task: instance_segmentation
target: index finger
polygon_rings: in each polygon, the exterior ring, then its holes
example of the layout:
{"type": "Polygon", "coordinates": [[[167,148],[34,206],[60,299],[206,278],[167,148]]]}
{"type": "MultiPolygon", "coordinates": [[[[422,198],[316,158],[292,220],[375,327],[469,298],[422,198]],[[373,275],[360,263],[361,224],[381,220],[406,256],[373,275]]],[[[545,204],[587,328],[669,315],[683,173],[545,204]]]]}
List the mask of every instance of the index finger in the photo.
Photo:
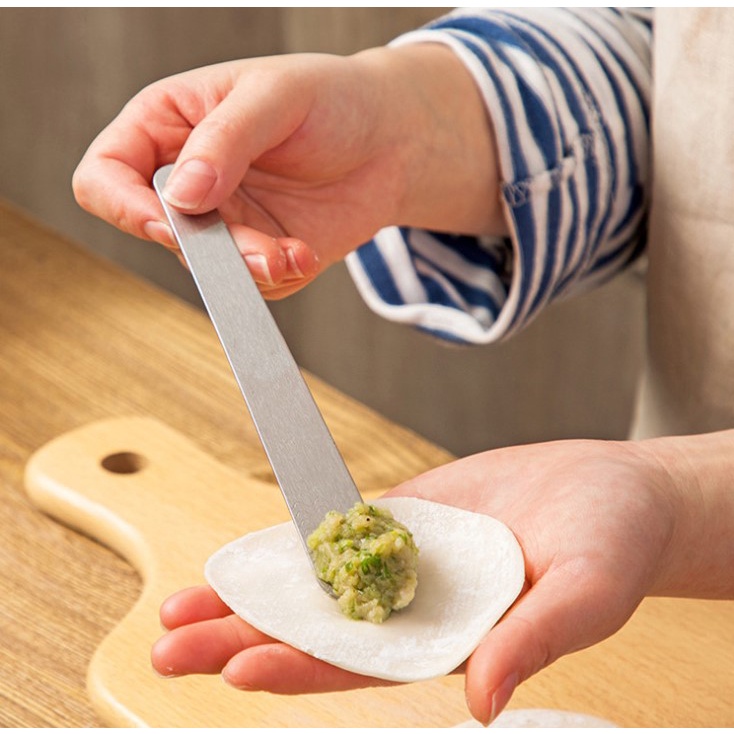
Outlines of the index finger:
{"type": "MultiPolygon", "coordinates": [[[[81,207],[123,231],[142,239],[159,239],[160,227],[151,234],[150,222],[168,226],[162,207],[152,187],[152,175],[161,166],[175,161],[179,152],[191,130],[191,123],[183,117],[177,109],[166,106],[167,95],[152,90],[138,94],[91,144],[74,172],[72,186],[76,198],[81,207]]],[[[175,246],[171,237],[164,245],[175,246]]]]}
{"type": "Polygon", "coordinates": [[[76,200],[82,208],[121,230],[141,239],[158,241],[169,247],[175,247],[161,204],[148,179],[138,171],[121,161],[109,158],[92,158],[88,152],[75,172],[72,184],[76,200]],[[160,240],[165,234],[165,241],[160,240]]]}

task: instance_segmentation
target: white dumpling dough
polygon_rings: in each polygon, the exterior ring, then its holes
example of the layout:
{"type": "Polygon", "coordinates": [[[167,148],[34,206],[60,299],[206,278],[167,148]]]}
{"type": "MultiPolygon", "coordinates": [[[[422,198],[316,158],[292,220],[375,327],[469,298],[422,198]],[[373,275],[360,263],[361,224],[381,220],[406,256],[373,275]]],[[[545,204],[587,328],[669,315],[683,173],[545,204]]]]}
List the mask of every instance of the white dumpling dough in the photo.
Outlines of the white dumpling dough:
{"type": "MultiPolygon", "coordinates": [[[[504,711],[490,724],[490,728],[619,728],[616,723],[588,714],[549,709],[515,709],[504,711]]],[[[473,719],[458,725],[453,728],[484,728],[482,724],[473,719]]]]}
{"type": "Polygon", "coordinates": [[[322,591],[293,523],[289,522],[243,536],[220,549],[206,562],[205,577],[221,599],[238,615],[264,633],[320,659],[347,670],[391,681],[408,682],[433,678],[450,673],[465,660],[518,596],[524,584],[524,563],[520,546],[507,526],[488,516],[417,498],[386,498],[370,502],[388,509],[412,531],[419,549],[418,586],[413,602],[381,624],[349,619],[340,612],[335,599],[322,591]]]}

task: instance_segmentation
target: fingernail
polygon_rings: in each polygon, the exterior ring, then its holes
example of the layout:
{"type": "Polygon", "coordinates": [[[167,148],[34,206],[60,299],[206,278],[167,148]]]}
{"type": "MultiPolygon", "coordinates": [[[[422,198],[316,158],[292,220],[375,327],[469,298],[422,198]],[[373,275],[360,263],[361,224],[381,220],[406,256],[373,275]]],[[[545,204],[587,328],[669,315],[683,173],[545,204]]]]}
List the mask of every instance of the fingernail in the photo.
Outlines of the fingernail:
{"type": "Polygon", "coordinates": [[[292,274],[299,277],[303,277],[303,273],[297,261],[294,248],[289,247],[285,249],[285,253],[287,260],[289,268],[292,274]]]}
{"type": "Polygon", "coordinates": [[[249,254],[244,256],[245,261],[253,276],[256,282],[272,285],[274,284],[267,259],[263,254],[249,254]]]}
{"type": "Polygon", "coordinates": [[[196,159],[190,159],[174,170],[167,182],[163,192],[165,199],[175,206],[188,209],[195,208],[199,206],[213,187],[217,179],[217,173],[209,163],[196,159]]]}
{"type": "Polygon", "coordinates": [[[170,672],[162,672],[154,668],[153,667],[153,671],[157,677],[164,679],[171,679],[175,678],[182,677],[180,673],[173,672],[170,668],[166,670],[170,672]]]}
{"type": "Polygon", "coordinates": [[[240,683],[233,683],[228,676],[226,668],[222,670],[222,678],[225,683],[229,686],[237,689],[243,691],[257,691],[261,689],[250,685],[246,683],[238,682],[240,683]]]}
{"type": "Polygon", "coordinates": [[[144,224],[143,229],[146,236],[155,241],[168,247],[175,247],[175,243],[172,231],[168,225],[160,221],[152,220],[144,224]]]}
{"type": "Polygon", "coordinates": [[[505,707],[509,701],[518,683],[518,673],[511,673],[505,679],[495,691],[492,696],[491,705],[491,711],[489,720],[486,724],[487,726],[492,723],[505,707]]]}

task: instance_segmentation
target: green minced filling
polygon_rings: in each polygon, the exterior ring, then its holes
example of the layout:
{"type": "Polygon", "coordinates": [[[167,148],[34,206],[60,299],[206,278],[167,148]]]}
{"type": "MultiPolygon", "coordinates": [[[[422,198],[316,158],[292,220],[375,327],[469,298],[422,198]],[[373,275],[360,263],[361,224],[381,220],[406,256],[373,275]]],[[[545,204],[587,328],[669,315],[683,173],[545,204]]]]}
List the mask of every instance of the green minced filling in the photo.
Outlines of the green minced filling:
{"type": "Polygon", "coordinates": [[[321,524],[308,538],[308,543],[319,578],[331,585],[337,597],[340,609],[347,617],[380,623],[387,619],[393,610],[404,608],[413,600],[417,583],[418,549],[409,530],[394,518],[389,510],[359,502],[345,514],[334,511],[329,512],[321,524]]]}

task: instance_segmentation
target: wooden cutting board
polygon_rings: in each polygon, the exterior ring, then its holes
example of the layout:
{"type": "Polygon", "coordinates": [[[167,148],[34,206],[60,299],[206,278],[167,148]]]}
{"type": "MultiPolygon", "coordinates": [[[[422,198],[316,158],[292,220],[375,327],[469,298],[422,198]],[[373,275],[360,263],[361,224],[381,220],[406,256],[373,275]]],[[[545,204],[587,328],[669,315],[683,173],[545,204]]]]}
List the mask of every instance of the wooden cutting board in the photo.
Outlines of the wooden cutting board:
{"type": "Polygon", "coordinates": [[[113,726],[188,727],[451,727],[468,719],[461,675],[409,685],[327,694],[288,696],[233,691],[216,676],[193,676],[166,680],[156,676],[149,662],[150,645],[162,634],[157,611],[162,600],[179,588],[203,583],[203,565],[211,553],[227,542],[247,532],[289,519],[278,487],[230,469],[199,449],[192,441],[156,420],[136,417],[112,419],[81,427],[48,443],[33,455],[26,469],[26,487],[32,501],[45,512],[117,551],[137,569],[143,580],[143,592],[128,614],[99,646],[88,668],[88,695],[104,723],[113,726]]]}

